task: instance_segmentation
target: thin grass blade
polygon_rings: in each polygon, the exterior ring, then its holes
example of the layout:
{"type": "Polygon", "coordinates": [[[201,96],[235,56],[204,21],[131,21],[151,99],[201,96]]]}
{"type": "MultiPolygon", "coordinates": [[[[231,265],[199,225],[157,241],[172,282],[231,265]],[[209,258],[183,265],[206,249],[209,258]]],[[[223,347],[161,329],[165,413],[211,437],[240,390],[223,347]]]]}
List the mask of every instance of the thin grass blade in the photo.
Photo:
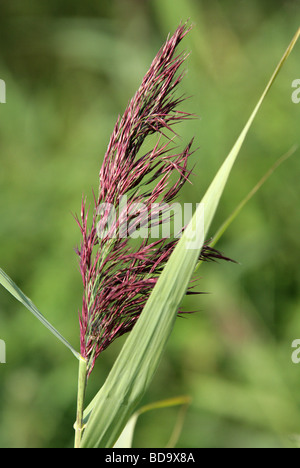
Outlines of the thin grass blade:
{"type": "Polygon", "coordinates": [[[216,211],[221,196],[234,163],[247,134],[262,103],[269,91],[284,63],[290,54],[300,35],[300,28],[299,28],[283,56],[278,64],[265,89],[245,126],[226,159],[222,165],[205,195],[202,201],[205,207],[205,233],[207,232],[216,211]]]}
{"type": "Polygon", "coordinates": [[[253,188],[244,198],[237,206],[226,220],[222,224],[217,231],[212,240],[209,244],[211,246],[215,246],[224,233],[239,214],[245,206],[253,197],[274,172],[276,169],[295,153],[299,146],[293,146],[288,152],[278,159],[253,188]]]}
{"type": "Polygon", "coordinates": [[[80,355],[71,345],[53,326],[41,313],[33,303],[20,289],[6,273],[0,268],[0,284],[12,295],[28,309],[48,330],[68,348],[70,349],[77,359],[80,359],[80,355]]]}
{"type": "MultiPolygon", "coordinates": [[[[190,396],[181,396],[155,402],[144,406],[135,412],[129,420],[116,443],[113,448],[131,448],[135,429],[138,418],[143,414],[149,411],[171,407],[178,406],[182,406],[185,410],[191,401],[190,396]]],[[[171,437],[167,445],[169,447],[174,446],[179,435],[181,431],[182,425],[182,418],[179,418],[179,420],[175,426],[171,437]]]]}

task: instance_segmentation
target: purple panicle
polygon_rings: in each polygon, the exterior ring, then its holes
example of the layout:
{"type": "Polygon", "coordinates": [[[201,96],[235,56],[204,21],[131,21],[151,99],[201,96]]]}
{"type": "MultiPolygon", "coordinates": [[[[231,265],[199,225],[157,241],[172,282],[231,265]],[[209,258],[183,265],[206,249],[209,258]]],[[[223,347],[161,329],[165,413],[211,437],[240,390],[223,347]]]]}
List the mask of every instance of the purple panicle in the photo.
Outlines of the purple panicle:
{"type": "MultiPolygon", "coordinates": [[[[130,242],[129,237],[137,227],[147,227],[150,222],[147,215],[154,203],[171,203],[188,180],[191,173],[186,167],[191,151],[192,141],[179,154],[174,154],[173,139],[165,140],[165,132],[175,134],[173,125],[191,117],[192,115],[178,110],[178,106],[184,99],[175,97],[174,93],[183,76],[179,69],[186,58],[185,54],[175,54],[177,47],[189,30],[188,25],[182,25],[169,37],[153,61],[138,90],[128,105],[122,117],[118,119],[109,143],[99,175],[99,194],[94,199],[94,209],[90,227],[88,227],[88,214],[84,200],[82,201],[81,216],[76,218],[82,234],[81,247],[77,250],[80,260],[80,267],[84,289],[82,310],[80,315],[81,353],[87,360],[90,373],[98,356],[112,341],[132,329],[144,307],[160,273],[168,260],[178,240],[162,238],[154,241],[146,238],[137,243],[130,242]],[[145,154],[141,153],[142,146],[146,138],[154,133],[158,134],[157,142],[152,149],[145,154]],[[110,207],[119,207],[121,198],[126,196],[126,207],[113,218],[110,207]],[[177,174],[177,180],[171,182],[171,177],[177,174]],[[141,206],[138,215],[134,207],[141,206]]],[[[200,258],[203,260],[223,258],[220,253],[204,245],[200,258]]],[[[162,214],[157,214],[157,225],[163,224],[162,214]]]]}

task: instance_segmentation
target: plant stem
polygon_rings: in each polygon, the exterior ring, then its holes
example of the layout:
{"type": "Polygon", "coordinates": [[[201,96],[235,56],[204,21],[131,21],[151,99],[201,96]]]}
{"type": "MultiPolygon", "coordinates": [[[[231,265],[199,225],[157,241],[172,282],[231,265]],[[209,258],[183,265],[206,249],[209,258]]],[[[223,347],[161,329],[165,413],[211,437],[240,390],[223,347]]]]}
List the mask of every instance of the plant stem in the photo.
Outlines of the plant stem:
{"type": "Polygon", "coordinates": [[[87,378],[87,363],[86,359],[81,356],[79,362],[78,380],[77,403],[77,408],[76,421],[74,426],[75,432],[75,441],[74,448],[80,448],[81,437],[84,428],[83,423],[83,414],[84,400],[87,378]]]}

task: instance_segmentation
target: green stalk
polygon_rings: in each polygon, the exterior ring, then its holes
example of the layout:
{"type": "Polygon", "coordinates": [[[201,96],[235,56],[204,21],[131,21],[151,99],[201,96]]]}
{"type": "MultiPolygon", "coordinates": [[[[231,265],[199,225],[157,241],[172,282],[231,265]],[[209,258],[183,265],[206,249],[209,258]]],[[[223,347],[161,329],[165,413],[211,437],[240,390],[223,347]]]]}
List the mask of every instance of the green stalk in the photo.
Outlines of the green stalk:
{"type": "Polygon", "coordinates": [[[82,433],[84,429],[83,419],[84,399],[87,380],[87,363],[86,359],[81,356],[79,361],[78,380],[77,404],[76,421],[74,425],[75,433],[75,442],[74,447],[79,449],[81,440],[82,433]]]}

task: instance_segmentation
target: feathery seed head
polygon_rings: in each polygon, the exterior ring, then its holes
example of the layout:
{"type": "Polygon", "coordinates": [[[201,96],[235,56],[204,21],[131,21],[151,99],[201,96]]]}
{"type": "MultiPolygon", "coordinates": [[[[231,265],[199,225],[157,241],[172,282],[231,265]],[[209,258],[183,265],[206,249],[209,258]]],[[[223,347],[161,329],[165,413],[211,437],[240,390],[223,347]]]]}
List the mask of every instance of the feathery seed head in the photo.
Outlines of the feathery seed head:
{"type": "MultiPolygon", "coordinates": [[[[148,215],[152,207],[162,203],[168,205],[174,200],[182,187],[189,179],[191,172],[187,168],[188,159],[191,154],[192,141],[178,154],[171,153],[173,138],[168,138],[167,143],[162,143],[165,133],[174,132],[173,125],[191,117],[191,114],[179,111],[178,106],[184,99],[175,97],[174,93],[183,76],[179,69],[186,58],[186,54],[175,55],[177,47],[189,30],[188,25],[181,25],[165,43],[156,56],[136,93],[128,105],[122,117],[118,118],[108,146],[100,172],[98,197],[94,196],[94,208],[90,227],[88,227],[88,213],[85,200],[82,200],[81,215],[77,220],[82,236],[81,247],[77,250],[80,260],[80,267],[84,289],[82,310],[80,314],[81,354],[87,360],[90,373],[99,354],[115,339],[132,329],[142,311],[162,269],[168,260],[178,240],[164,238],[152,241],[148,238],[142,239],[139,245],[131,245],[129,238],[138,227],[148,227],[151,220],[148,215]],[[158,141],[151,150],[144,154],[140,154],[145,139],[152,134],[158,134],[158,141]],[[173,174],[177,174],[177,181],[171,186],[170,179],[173,174]],[[124,198],[127,202],[122,206],[124,198]]],[[[201,259],[205,260],[223,257],[216,251],[206,246],[202,248],[201,259]]],[[[158,226],[163,224],[163,213],[156,211],[156,222],[158,226]]]]}

